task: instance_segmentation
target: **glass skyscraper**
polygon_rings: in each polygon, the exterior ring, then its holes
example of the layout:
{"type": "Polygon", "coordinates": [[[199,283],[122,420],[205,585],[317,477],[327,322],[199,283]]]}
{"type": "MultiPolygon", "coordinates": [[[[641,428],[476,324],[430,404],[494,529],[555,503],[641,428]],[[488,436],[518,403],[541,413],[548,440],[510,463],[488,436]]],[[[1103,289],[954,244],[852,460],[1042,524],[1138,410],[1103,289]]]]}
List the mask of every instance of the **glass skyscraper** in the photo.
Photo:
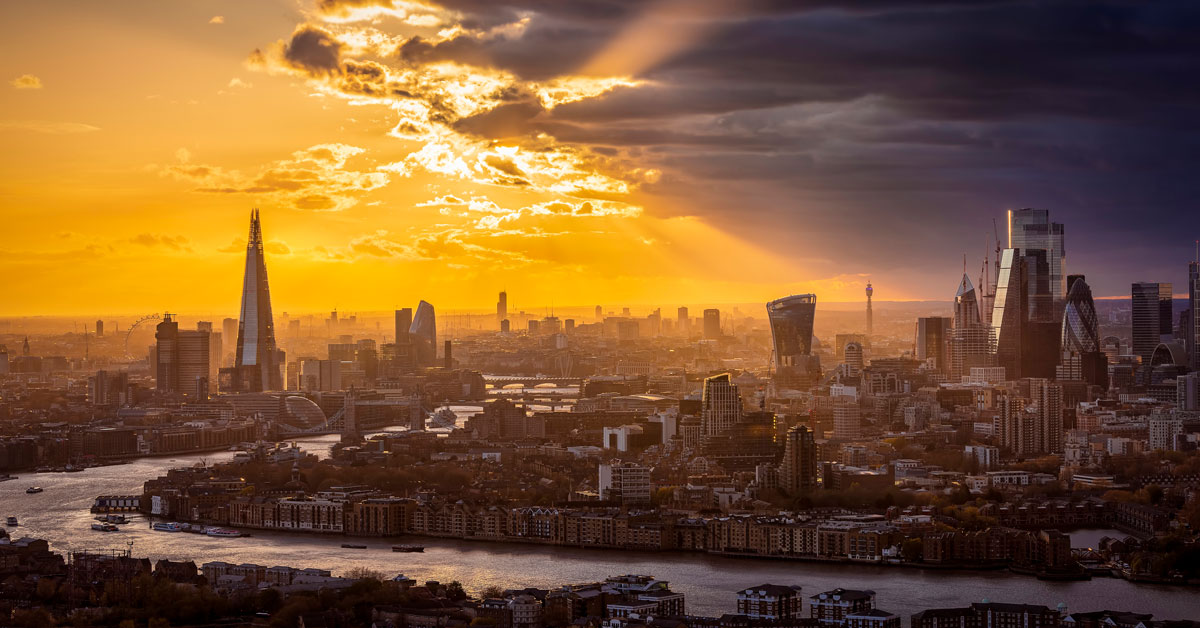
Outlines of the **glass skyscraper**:
{"type": "Polygon", "coordinates": [[[1142,358],[1143,364],[1149,364],[1155,350],[1160,343],[1170,340],[1172,333],[1173,304],[1172,299],[1172,285],[1168,283],[1139,282],[1132,284],[1131,292],[1132,302],[1132,352],[1142,358]]]}
{"type": "Polygon", "coordinates": [[[1065,230],[1063,224],[1050,222],[1049,210],[1029,209],[1009,210],[1008,217],[1008,230],[1009,248],[1025,251],[1042,250],[1046,252],[1046,262],[1048,266],[1049,293],[1056,305],[1065,299],[1067,290],[1065,273],[1066,269],[1065,230]]]}
{"type": "Polygon", "coordinates": [[[997,365],[1006,368],[1006,379],[1013,380],[1028,377],[1053,377],[1058,361],[1060,333],[1051,291],[1050,272],[1046,251],[1039,249],[1024,251],[1010,247],[1002,251],[992,321],[996,342],[997,365]]]}
{"type": "Polygon", "coordinates": [[[804,294],[790,296],[769,302],[766,306],[773,339],[775,365],[779,368],[798,366],[800,356],[811,356],[813,328],[815,316],[816,294],[804,294]]]}
{"type": "Polygon", "coordinates": [[[257,392],[283,389],[280,359],[275,337],[259,212],[256,208],[251,214],[250,232],[247,244],[245,268],[235,361],[230,389],[239,392],[257,392]]]}
{"type": "Polygon", "coordinates": [[[1107,356],[1101,351],[1098,322],[1092,292],[1083,275],[1070,275],[1068,279],[1068,290],[1061,327],[1061,364],[1056,373],[1058,380],[1083,381],[1107,388],[1107,356]]]}
{"type": "Polygon", "coordinates": [[[411,341],[414,343],[418,366],[435,366],[437,352],[436,323],[434,307],[429,303],[423,300],[420,301],[413,317],[409,332],[411,341]]]}
{"type": "Polygon", "coordinates": [[[1200,370],[1200,260],[1190,262],[1188,267],[1189,285],[1188,292],[1189,310],[1184,331],[1187,337],[1187,347],[1191,368],[1195,370],[1200,370]]]}

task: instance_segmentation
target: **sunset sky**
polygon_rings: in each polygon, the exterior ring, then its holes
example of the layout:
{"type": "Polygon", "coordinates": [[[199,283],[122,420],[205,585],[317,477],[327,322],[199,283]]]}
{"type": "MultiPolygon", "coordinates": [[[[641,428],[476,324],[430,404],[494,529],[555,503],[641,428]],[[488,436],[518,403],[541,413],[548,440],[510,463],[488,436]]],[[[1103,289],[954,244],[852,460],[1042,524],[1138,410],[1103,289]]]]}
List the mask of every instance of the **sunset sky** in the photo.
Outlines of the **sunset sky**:
{"type": "Polygon", "coordinates": [[[1173,281],[1180,293],[1200,229],[1200,38],[1200,4],[1193,2],[1007,2],[904,0],[782,2],[722,0],[301,0],[51,1],[0,4],[5,33],[0,75],[0,315],[236,311],[249,210],[261,208],[273,297],[278,311],[382,310],[426,299],[443,308],[490,308],[502,287],[520,304],[648,304],[752,302],[810,290],[826,301],[858,300],[869,276],[880,300],[950,299],[966,258],[975,278],[996,219],[1013,207],[1046,207],[1067,229],[1067,269],[1086,274],[1098,295],[1127,295],[1130,281],[1173,281]]]}

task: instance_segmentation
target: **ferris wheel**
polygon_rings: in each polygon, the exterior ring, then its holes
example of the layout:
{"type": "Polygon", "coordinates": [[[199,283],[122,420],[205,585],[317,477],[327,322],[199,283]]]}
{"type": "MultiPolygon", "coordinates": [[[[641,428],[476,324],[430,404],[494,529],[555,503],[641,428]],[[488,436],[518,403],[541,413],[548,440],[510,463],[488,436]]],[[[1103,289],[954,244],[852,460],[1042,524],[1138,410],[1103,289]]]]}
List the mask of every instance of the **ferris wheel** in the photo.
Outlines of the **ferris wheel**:
{"type": "Polygon", "coordinates": [[[124,352],[127,357],[131,357],[128,345],[132,333],[143,323],[152,320],[160,318],[160,314],[150,314],[142,317],[138,319],[131,325],[127,331],[124,342],[124,352]]]}

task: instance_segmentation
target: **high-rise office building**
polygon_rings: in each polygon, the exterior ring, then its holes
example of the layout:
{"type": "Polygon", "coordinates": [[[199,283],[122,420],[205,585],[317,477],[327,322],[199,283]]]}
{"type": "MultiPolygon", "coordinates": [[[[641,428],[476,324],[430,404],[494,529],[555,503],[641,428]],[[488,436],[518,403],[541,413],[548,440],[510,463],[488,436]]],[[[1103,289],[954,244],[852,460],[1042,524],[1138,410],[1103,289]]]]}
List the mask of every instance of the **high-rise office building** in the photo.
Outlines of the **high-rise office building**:
{"type": "Polygon", "coordinates": [[[785,437],[784,452],[779,474],[780,486],[787,494],[795,496],[812,493],[817,487],[817,459],[814,433],[805,426],[797,424],[788,429],[785,437]]]}
{"type": "Polygon", "coordinates": [[[1002,251],[992,318],[992,329],[996,339],[997,365],[1005,368],[1008,379],[1012,380],[1024,377],[1053,377],[1055,368],[1059,361],[1060,326],[1050,292],[1050,274],[1046,251],[1038,249],[1025,251],[1009,248],[1002,251]]]}
{"type": "Polygon", "coordinates": [[[934,368],[939,372],[948,373],[950,369],[950,361],[948,355],[949,343],[952,331],[952,325],[953,319],[949,317],[922,317],[917,320],[916,326],[914,354],[917,359],[923,361],[932,360],[934,368]]]}
{"type": "Polygon", "coordinates": [[[949,350],[949,375],[956,381],[969,374],[972,368],[995,366],[994,348],[995,340],[991,327],[985,324],[979,296],[968,276],[964,273],[954,298],[953,327],[950,335],[949,350]]]}
{"type": "Polygon", "coordinates": [[[856,341],[851,341],[846,344],[843,349],[844,362],[846,366],[846,375],[850,377],[856,377],[861,374],[864,366],[864,353],[862,344],[856,341]]]}
{"type": "Polygon", "coordinates": [[[1172,285],[1168,283],[1140,282],[1132,284],[1132,310],[1131,315],[1132,331],[1132,353],[1141,357],[1143,364],[1150,364],[1154,351],[1160,343],[1170,341],[1172,333],[1173,306],[1172,299],[1172,285]]]}
{"type": "Polygon", "coordinates": [[[1200,371],[1198,371],[1176,377],[1176,404],[1178,409],[1183,411],[1192,412],[1200,411],[1200,371]]]}
{"type": "Polygon", "coordinates": [[[230,370],[229,389],[236,392],[257,392],[283,389],[283,380],[280,366],[283,361],[281,353],[277,348],[264,253],[264,245],[258,210],[253,210],[247,244],[245,270],[234,367],[230,370]]]}
{"type": "Polygon", "coordinates": [[[213,323],[208,321],[197,321],[197,331],[205,332],[209,334],[209,385],[211,391],[215,386],[218,381],[220,364],[222,353],[223,336],[221,332],[214,331],[213,323]]]}
{"type": "Polygon", "coordinates": [[[858,401],[852,396],[839,395],[833,398],[833,419],[834,427],[833,438],[837,440],[848,441],[858,440],[862,438],[862,418],[861,411],[858,401]]]}
{"type": "Polygon", "coordinates": [[[1187,339],[1187,347],[1191,368],[1200,371],[1200,251],[1198,251],[1197,260],[1188,264],[1188,295],[1189,309],[1184,331],[1187,339]]]}
{"type": "Polygon", "coordinates": [[[436,322],[434,307],[429,303],[424,300],[420,301],[413,317],[409,332],[414,345],[418,366],[436,366],[437,354],[436,322]]]}
{"type": "Polygon", "coordinates": [[[816,294],[804,294],[786,297],[769,302],[766,306],[772,335],[775,366],[781,368],[797,366],[812,354],[812,334],[815,317],[816,294]]]}
{"type": "Polygon", "coordinates": [[[602,306],[598,305],[594,309],[594,317],[596,322],[600,322],[604,319],[602,306]]]}
{"type": "Polygon", "coordinates": [[[507,295],[506,291],[500,291],[496,308],[497,322],[502,321],[508,318],[508,312],[507,295]]]}
{"type": "MultiPolygon", "coordinates": [[[[222,335],[223,341],[235,342],[238,336],[238,319],[234,318],[224,318],[222,322],[222,335]]],[[[233,364],[227,360],[224,352],[220,358],[222,365],[233,364]]],[[[230,348],[234,347],[231,343],[230,348]]],[[[224,351],[224,345],[221,349],[224,351]]]]}
{"type": "Polygon", "coordinates": [[[180,393],[194,398],[205,399],[209,393],[210,371],[210,332],[199,330],[180,330],[178,324],[170,314],[165,314],[162,322],[156,326],[155,369],[157,390],[161,392],[180,393]]]}
{"type": "Polygon", "coordinates": [[[1068,291],[1063,313],[1061,332],[1061,360],[1056,372],[1056,379],[1062,381],[1085,381],[1090,384],[1107,388],[1107,358],[1100,345],[1098,321],[1091,291],[1083,275],[1070,275],[1068,279],[1068,291]]]}
{"type": "Polygon", "coordinates": [[[165,314],[163,320],[157,324],[155,334],[154,367],[156,389],[160,392],[180,392],[178,388],[178,339],[179,327],[170,314],[165,314]]]}
{"type": "Polygon", "coordinates": [[[1048,267],[1049,294],[1055,303],[1061,303],[1065,298],[1067,289],[1066,276],[1065,230],[1063,224],[1050,222],[1049,210],[1027,209],[1008,211],[1008,248],[1025,251],[1042,250],[1046,252],[1045,256],[1048,267]]]}
{"type": "Polygon", "coordinates": [[[703,324],[704,338],[712,340],[719,339],[722,335],[720,316],[720,309],[705,309],[703,312],[703,324]]]}
{"type": "Polygon", "coordinates": [[[97,320],[95,323],[95,337],[100,338],[104,336],[104,322],[101,320],[97,320]]]}
{"type": "Polygon", "coordinates": [[[872,337],[873,333],[873,312],[872,307],[873,287],[869,280],[865,289],[866,299],[866,335],[868,339],[872,337]]]}
{"type": "Polygon", "coordinates": [[[690,324],[689,311],[686,306],[682,306],[677,309],[676,325],[680,334],[684,336],[688,336],[690,331],[690,324]]]}
{"type": "Polygon", "coordinates": [[[737,386],[733,383],[729,373],[709,377],[704,380],[702,392],[701,419],[701,433],[704,438],[718,437],[740,421],[742,414],[742,403],[737,386]]]}
{"type": "Polygon", "coordinates": [[[394,311],[394,325],[395,343],[398,344],[409,342],[409,335],[412,324],[412,308],[402,308],[394,311]]]}

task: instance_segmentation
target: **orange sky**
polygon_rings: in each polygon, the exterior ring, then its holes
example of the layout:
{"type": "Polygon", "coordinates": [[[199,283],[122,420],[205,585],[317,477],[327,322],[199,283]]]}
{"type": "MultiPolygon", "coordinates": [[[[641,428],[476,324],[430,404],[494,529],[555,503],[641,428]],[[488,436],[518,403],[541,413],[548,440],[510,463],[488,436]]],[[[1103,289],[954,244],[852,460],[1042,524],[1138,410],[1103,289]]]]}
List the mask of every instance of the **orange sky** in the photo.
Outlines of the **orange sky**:
{"type": "MultiPolygon", "coordinates": [[[[488,308],[502,286],[525,304],[750,302],[814,290],[826,301],[860,300],[867,277],[858,272],[812,274],[796,251],[773,251],[739,239],[687,211],[688,198],[649,194],[644,187],[669,174],[631,153],[608,154],[542,134],[492,138],[466,134],[454,122],[492,111],[516,93],[548,110],[563,103],[605,98],[615,90],[643,90],[638,59],[618,53],[654,37],[654,29],[635,25],[579,72],[532,81],[499,70],[451,62],[398,63],[395,48],[413,34],[435,41],[454,33],[479,38],[520,37],[522,20],[474,32],[449,11],[418,3],[330,3],[324,12],[310,2],[134,2],[111,6],[81,1],[8,4],[0,9],[13,54],[0,55],[3,84],[0,119],[0,277],[4,277],[0,315],[235,311],[249,208],[261,207],[273,296],[277,311],[384,310],[423,298],[445,308],[488,308]]],[[[651,57],[696,44],[704,29],[692,28],[646,51],[651,57]]],[[[672,16],[690,6],[675,2],[655,5],[672,16]]],[[[701,1],[694,11],[716,11],[718,5],[701,1]]],[[[909,296],[889,289],[888,300],[909,296]]]]}

